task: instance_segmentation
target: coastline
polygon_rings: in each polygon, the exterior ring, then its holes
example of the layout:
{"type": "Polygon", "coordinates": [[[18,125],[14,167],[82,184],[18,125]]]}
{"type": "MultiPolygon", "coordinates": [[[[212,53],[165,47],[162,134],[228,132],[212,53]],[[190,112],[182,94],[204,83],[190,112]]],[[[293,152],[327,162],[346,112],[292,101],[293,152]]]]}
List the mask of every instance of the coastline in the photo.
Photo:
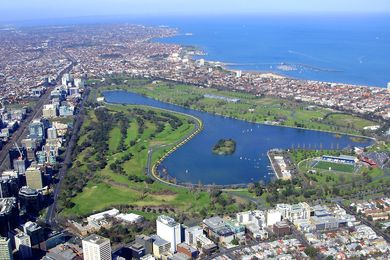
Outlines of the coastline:
{"type": "MultiPolygon", "coordinates": [[[[383,89],[387,88],[385,86],[381,87],[372,85],[356,84],[339,82],[331,81],[324,81],[312,79],[306,79],[282,74],[284,73],[279,73],[274,71],[262,70],[256,70],[234,69],[228,67],[230,66],[234,66],[242,63],[232,62],[225,62],[213,60],[203,59],[207,62],[213,64],[218,64],[220,67],[229,72],[234,72],[240,70],[244,73],[253,73],[261,75],[264,75],[264,77],[271,76],[271,78],[282,78],[293,79],[301,81],[321,83],[337,85],[357,87],[372,88],[379,89],[383,89]]],[[[191,54],[188,50],[185,49],[185,45],[178,43],[167,43],[163,42],[163,44],[171,44],[175,45],[180,46],[187,56],[188,55],[191,59],[193,61],[197,60],[193,56],[199,56],[195,54],[191,54]]],[[[152,38],[154,40],[162,39],[167,38],[173,38],[184,34],[185,33],[180,33],[179,28],[173,28],[168,26],[168,28],[174,29],[173,35],[168,36],[164,37],[160,37],[152,38]]],[[[208,56],[207,52],[195,45],[191,45],[191,47],[205,54],[201,57],[206,57],[208,56]]],[[[298,63],[294,65],[302,65],[306,67],[311,67],[316,68],[318,67],[307,64],[298,64],[298,63]]]]}

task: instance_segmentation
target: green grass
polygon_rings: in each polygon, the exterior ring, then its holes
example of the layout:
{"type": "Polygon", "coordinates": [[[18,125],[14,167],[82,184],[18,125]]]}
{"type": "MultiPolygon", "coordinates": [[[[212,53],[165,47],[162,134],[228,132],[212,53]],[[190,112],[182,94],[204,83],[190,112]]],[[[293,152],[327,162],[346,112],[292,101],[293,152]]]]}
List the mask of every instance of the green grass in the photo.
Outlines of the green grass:
{"type": "MultiPolygon", "coordinates": [[[[96,171],[95,178],[88,182],[87,186],[70,201],[76,205],[74,207],[65,209],[60,213],[64,216],[71,215],[85,216],[85,215],[118,205],[131,205],[137,207],[169,207],[174,208],[179,212],[198,212],[204,208],[211,205],[210,195],[206,192],[198,191],[190,191],[184,188],[171,187],[161,183],[157,182],[150,184],[129,180],[129,176],[137,176],[142,180],[146,179],[145,170],[147,159],[147,154],[150,147],[161,147],[154,152],[152,160],[155,162],[170,148],[174,146],[178,141],[189,133],[194,130],[195,126],[186,115],[174,114],[182,121],[182,125],[175,129],[172,128],[170,124],[166,123],[164,129],[160,133],[156,133],[156,125],[150,121],[145,121],[146,128],[141,135],[138,131],[139,127],[134,117],[129,114],[128,110],[136,106],[122,106],[108,105],[107,107],[113,115],[118,112],[126,113],[130,121],[124,141],[126,149],[122,151],[118,150],[121,138],[120,128],[115,125],[109,133],[107,160],[107,165],[104,169],[96,171]],[[119,159],[131,153],[134,156],[121,164],[126,174],[122,175],[114,172],[110,169],[109,165],[119,159]],[[129,145],[131,141],[136,141],[133,146],[129,145]]],[[[82,134],[77,144],[82,145],[83,141],[87,140],[89,132],[85,130],[91,122],[96,121],[93,110],[90,110],[80,133],[82,134]]],[[[80,170],[87,171],[85,161],[88,153],[91,149],[87,148],[77,155],[76,160],[81,163],[80,170]]],[[[151,110],[161,117],[161,112],[157,109],[153,109],[145,107],[137,106],[146,110],[151,110]]],[[[153,218],[155,214],[148,212],[144,212],[148,218],[153,218]]],[[[93,160],[95,156],[87,159],[93,160]]]]}
{"type": "Polygon", "coordinates": [[[363,128],[370,125],[377,125],[378,123],[352,115],[342,114],[335,114],[335,110],[313,106],[309,106],[308,104],[268,97],[260,97],[247,93],[219,90],[211,88],[200,88],[195,86],[162,82],[155,84],[146,81],[142,82],[128,80],[125,84],[121,85],[107,86],[98,90],[98,96],[105,90],[122,89],[132,92],[138,93],[164,102],[168,102],[198,110],[253,122],[263,123],[265,122],[278,124],[280,125],[335,132],[340,132],[352,134],[366,134],[363,128]],[[232,98],[239,98],[240,102],[236,103],[210,98],[205,98],[204,94],[212,94],[232,98]]]}
{"type": "Polygon", "coordinates": [[[121,138],[121,133],[119,127],[114,127],[110,132],[109,151],[114,153],[115,152],[116,152],[119,146],[121,138]]]}
{"type": "Polygon", "coordinates": [[[322,161],[320,161],[315,164],[314,168],[327,170],[331,169],[332,171],[345,172],[350,173],[354,172],[355,167],[354,166],[354,165],[345,164],[322,161]]]}

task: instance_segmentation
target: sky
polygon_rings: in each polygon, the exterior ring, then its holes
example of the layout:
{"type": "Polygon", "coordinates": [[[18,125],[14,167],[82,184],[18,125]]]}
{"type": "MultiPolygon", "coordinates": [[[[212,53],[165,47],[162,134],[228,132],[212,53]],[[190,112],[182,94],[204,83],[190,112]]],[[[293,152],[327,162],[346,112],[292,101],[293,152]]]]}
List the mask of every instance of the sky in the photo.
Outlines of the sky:
{"type": "Polygon", "coordinates": [[[205,15],[216,14],[220,15],[227,14],[264,13],[298,13],[307,14],[326,13],[347,14],[356,13],[360,14],[365,13],[369,14],[376,13],[390,13],[390,0],[1,0],[0,5],[0,21],[19,21],[74,17],[95,16],[130,15],[144,16],[149,15],[205,15]]]}

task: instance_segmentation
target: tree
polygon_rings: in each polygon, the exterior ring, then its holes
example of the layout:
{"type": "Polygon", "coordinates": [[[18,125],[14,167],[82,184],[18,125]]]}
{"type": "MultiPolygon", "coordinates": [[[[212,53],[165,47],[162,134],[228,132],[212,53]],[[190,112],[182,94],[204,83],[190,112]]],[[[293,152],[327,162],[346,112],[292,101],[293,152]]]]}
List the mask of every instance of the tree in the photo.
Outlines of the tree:
{"type": "Polygon", "coordinates": [[[231,244],[235,245],[239,245],[239,240],[236,238],[234,238],[231,242],[231,244]]]}
{"type": "Polygon", "coordinates": [[[316,257],[318,253],[317,249],[312,246],[308,246],[310,247],[307,247],[304,251],[310,258],[315,259],[315,257],[316,257]]]}

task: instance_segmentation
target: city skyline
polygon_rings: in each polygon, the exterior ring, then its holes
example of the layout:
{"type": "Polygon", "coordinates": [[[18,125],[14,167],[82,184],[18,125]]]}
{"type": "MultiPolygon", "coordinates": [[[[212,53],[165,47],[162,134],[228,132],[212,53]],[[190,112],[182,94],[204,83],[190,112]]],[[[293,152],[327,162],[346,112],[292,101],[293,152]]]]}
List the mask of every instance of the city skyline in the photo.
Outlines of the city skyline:
{"type": "Polygon", "coordinates": [[[135,1],[116,0],[108,2],[100,0],[97,1],[87,0],[81,2],[73,0],[67,1],[58,1],[36,0],[28,1],[19,0],[15,1],[5,1],[2,5],[0,12],[0,22],[6,22],[32,20],[70,18],[90,16],[104,16],[127,15],[145,16],[152,15],[166,16],[179,14],[183,15],[248,14],[308,14],[313,15],[321,13],[330,14],[365,14],[390,13],[390,2],[385,0],[377,0],[373,1],[363,0],[347,0],[340,2],[335,0],[325,1],[318,1],[300,0],[292,2],[287,0],[267,1],[260,1],[244,0],[239,2],[233,1],[223,1],[219,0],[210,2],[204,0],[196,1],[189,1],[171,0],[162,2],[157,0],[135,1]]]}

